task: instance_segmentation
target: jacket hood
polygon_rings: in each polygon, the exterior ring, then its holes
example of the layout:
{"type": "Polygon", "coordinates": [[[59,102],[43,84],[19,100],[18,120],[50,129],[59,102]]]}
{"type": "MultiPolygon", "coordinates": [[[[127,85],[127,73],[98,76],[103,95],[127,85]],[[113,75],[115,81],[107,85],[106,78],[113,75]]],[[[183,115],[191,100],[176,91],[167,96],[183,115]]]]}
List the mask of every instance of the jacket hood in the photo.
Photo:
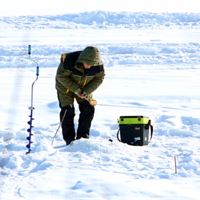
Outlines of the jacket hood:
{"type": "Polygon", "coordinates": [[[96,66],[103,65],[103,62],[102,64],[100,53],[97,47],[89,46],[85,48],[81,53],[78,58],[77,62],[81,63],[85,63],[91,66],[96,66]]]}

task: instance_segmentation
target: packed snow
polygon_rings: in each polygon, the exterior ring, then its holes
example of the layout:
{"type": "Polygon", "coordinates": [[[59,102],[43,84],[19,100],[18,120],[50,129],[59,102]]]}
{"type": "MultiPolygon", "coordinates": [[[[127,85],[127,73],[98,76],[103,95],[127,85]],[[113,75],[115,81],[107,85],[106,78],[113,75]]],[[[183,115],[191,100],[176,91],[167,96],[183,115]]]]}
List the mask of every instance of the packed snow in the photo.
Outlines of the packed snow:
{"type": "MultiPolygon", "coordinates": [[[[50,15],[26,15],[22,16],[14,15],[0,17],[0,111],[1,115],[0,128],[0,196],[2,200],[21,199],[31,200],[54,199],[60,200],[69,199],[122,200],[143,199],[196,200],[200,199],[200,117],[199,113],[200,105],[200,36],[200,13],[163,13],[119,11],[90,11],[77,13],[75,7],[73,12],[50,15]],[[66,146],[60,129],[52,145],[53,138],[59,126],[59,109],[55,85],[55,74],[60,61],[60,54],[67,52],[81,50],[90,45],[97,46],[100,50],[106,73],[105,81],[93,94],[98,103],[91,129],[90,139],[81,139],[76,141],[70,146],[66,146]],[[119,128],[118,120],[120,116],[133,116],[136,115],[149,116],[154,127],[153,137],[148,146],[132,146],[119,142],[116,135],[119,128]],[[36,77],[36,67],[38,62],[40,70],[39,77],[34,86],[33,105],[33,134],[30,154],[26,154],[29,134],[27,131],[31,104],[31,86],[36,77]],[[32,55],[28,56],[28,45],[32,45],[32,55]]],[[[76,111],[75,124],[77,128],[79,112],[75,103],[76,111]]]]}

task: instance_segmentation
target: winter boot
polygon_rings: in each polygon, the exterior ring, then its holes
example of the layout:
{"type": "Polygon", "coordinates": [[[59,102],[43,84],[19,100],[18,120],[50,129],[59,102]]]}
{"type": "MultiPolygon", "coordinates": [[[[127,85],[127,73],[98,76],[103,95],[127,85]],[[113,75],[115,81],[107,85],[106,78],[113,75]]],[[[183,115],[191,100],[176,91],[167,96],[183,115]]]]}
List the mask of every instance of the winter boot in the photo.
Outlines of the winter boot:
{"type": "Polygon", "coordinates": [[[72,141],[73,143],[74,139],[75,138],[71,138],[66,140],[66,145],[70,145],[72,141]]]}

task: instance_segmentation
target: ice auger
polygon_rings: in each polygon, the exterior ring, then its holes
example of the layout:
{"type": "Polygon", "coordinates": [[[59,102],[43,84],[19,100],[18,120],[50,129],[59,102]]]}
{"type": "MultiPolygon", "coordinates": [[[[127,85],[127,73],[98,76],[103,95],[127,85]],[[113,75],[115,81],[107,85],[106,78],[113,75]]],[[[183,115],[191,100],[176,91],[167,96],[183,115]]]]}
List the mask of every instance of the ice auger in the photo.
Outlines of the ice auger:
{"type": "Polygon", "coordinates": [[[29,45],[28,48],[28,52],[30,60],[31,60],[37,64],[36,71],[36,78],[34,82],[32,83],[31,92],[31,105],[28,109],[30,110],[30,116],[29,114],[30,119],[31,120],[27,122],[30,126],[27,130],[28,134],[29,132],[29,137],[28,135],[27,140],[30,142],[25,146],[28,148],[28,152],[25,153],[28,154],[31,152],[31,143],[34,143],[31,140],[31,136],[33,135],[32,132],[32,128],[33,128],[32,124],[32,120],[34,120],[33,115],[33,111],[35,108],[33,106],[33,88],[35,83],[38,79],[39,73],[39,66],[37,62],[31,58],[31,45],[29,45]]]}

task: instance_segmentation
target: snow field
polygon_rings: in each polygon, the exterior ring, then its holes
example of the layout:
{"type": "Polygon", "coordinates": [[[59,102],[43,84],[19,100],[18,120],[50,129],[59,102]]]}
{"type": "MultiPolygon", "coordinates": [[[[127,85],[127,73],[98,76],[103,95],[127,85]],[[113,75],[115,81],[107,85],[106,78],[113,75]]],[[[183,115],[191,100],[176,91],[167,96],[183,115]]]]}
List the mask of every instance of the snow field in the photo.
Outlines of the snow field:
{"type": "Polygon", "coordinates": [[[112,12],[102,11],[98,10],[99,11],[76,13],[70,14],[72,13],[57,15],[46,15],[38,16],[31,15],[19,16],[2,16],[0,19],[0,28],[13,29],[76,29],[87,29],[88,27],[94,29],[110,29],[117,28],[140,29],[199,29],[200,13],[189,13],[187,12],[177,13],[161,12],[163,13],[141,12],[112,12]]]}
{"type": "MultiPolygon", "coordinates": [[[[148,13],[116,13],[98,11],[82,13],[52,16],[42,16],[0,17],[0,83],[1,87],[0,98],[1,125],[0,132],[0,193],[2,200],[19,199],[63,199],[95,199],[99,200],[110,199],[116,200],[121,199],[180,199],[199,200],[200,150],[200,119],[199,115],[200,103],[199,90],[200,86],[199,33],[199,14],[191,13],[158,14],[148,13]],[[62,53],[72,51],[81,50],[89,45],[97,46],[100,50],[105,67],[106,73],[105,81],[98,90],[94,92],[94,97],[97,101],[96,112],[91,129],[90,139],[83,139],[75,141],[72,146],[65,146],[60,129],[52,146],[51,142],[59,124],[59,109],[55,87],[55,74],[62,53]],[[153,139],[148,146],[134,147],[118,142],[116,136],[119,126],[117,122],[118,118],[127,115],[144,115],[150,118],[154,127],[153,139]],[[27,46],[32,44],[32,53],[31,57],[39,63],[40,69],[39,78],[34,87],[33,135],[32,137],[31,154],[26,155],[28,142],[27,137],[27,132],[30,110],[31,85],[36,77],[36,64],[29,59],[27,53],[27,46]],[[174,156],[177,160],[177,175],[175,171],[174,156]],[[124,25],[120,19],[127,19],[124,25]],[[108,141],[111,137],[113,142],[108,141]]],[[[78,124],[78,107],[75,103],[76,111],[75,123],[76,129],[78,124]]]]}
{"type": "MultiPolygon", "coordinates": [[[[170,73],[154,70],[158,79],[150,72],[148,76],[143,76],[145,70],[139,70],[128,67],[122,69],[119,65],[117,72],[113,73],[113,68],[107,68],[107,77],[104,84],[94,95],[98,100],[98,105],[96,108],[96,114],[91,131],[91,139],[76,141],[73,146],[69,147],[64,146],[60,131],[52,147],[51,142],[58,126],[58,116],[59,110],[55,92],[50,93],[54,84],[53,80],[55,72],[55,68],[41,68],[39,80],[35,85],[35,105],[34,116],[37,118],[33,121],[34,129],[32,151],[30,155],[25,155],[27,142],[26,138],[28,125],[24,126],[28,120],[29,93],[30,89],[27,82],[31,83],[34,78],[35,68],[25,68],[19,69],[20,73],[15,69],[1,69],[2,73],[9,72],[11,77],[17,74],[21,80],[20,84],[13,88],[23,87],[25,89],[20,91],[21,96],[18,101],[14,103],[13,108],[21,110],[22,114],[15,116],[12,126],[17,127],[10,130],[0,132],[1,144],[0,149],[2,153],[1,161],[2,175],[7,176],[12,172],[13,176],[25,176],[36,173],[46,174],[50,170],[55,167],[65,166],[70,169],[78,168],[81,162],[81,169],[101,170],[106,172],[128,174],[135,179],[174,179],[175,177],[192,178],[198,177],[200,173],[199,168],[200,163],[198,142],[199,144],[200,120],[198,117],[199,99],[195,95],[199,84],[195,85],[194,90],[190,90],[190,86],[185,85],[177,86],[173,85],[178,81],[170,73]],[[145,147],[133,147],[117,142],[116,135],[118,129],[117,118],[121,115],[134,115],[139,115],[143,113],[151,118],[154,126],[154,135],[150,144],[145,147]],[[169,90],[167,84],[163,84],[163,88],[157,87],[163,78],[162,73],[170,77],[171,85],[176,87],[166,94],[162,89],[169,90]],[[174,161],[174,156],[176,156],[178,161],[178,174],[175,176],[174,161]],[[123,88],[119,81],[123,70],[123,88]],[[195,99],[187,99],[188,93],[195,99]],[[115,141],[112,143],[107,140],[111,137],[115,141]],[[19,119],[23,119],[18,126],[16,123],[19,119]],[[117,90],[109,91],[117,85],[117,90]],[[190,109],[191,116],[186,115],[190,109]],[[146,91],[142,96],[140,91],[146,91]],[[43,99],[48,99],[45,105],[43,99]],[[178,91],[179,97],[175,99],[178,91]],[[118,95],[120,90],[123,95],[118,95]],[[182,94],[181,90],[182,86],[184,89],[182,94]],[[44,116],[47,123],[44,124],[44,116]]],[[[179,77],[181,84],[186,80],[184,74],[187,74],[188,81],[193,78],[193,71],[191,70],[174,70],[176,74],[182,72],[184,76],[179,77]]],[[[9,91],[12,87],[12,83],[4,86],[5,91],[9,91]]],[[[4,104],[5,113],[9,108],[10,104],[4,104]]],[[[76,115],[75,122],[77,127],[78,114],[76,115]]],[[[9,121],[10,117],[5,117],[5,123],[9,121]]],[[[18,111],[11,111],[10,116],[18,111]]],[[[8,77],[2,77],[2,80],[8,77]]]]}

